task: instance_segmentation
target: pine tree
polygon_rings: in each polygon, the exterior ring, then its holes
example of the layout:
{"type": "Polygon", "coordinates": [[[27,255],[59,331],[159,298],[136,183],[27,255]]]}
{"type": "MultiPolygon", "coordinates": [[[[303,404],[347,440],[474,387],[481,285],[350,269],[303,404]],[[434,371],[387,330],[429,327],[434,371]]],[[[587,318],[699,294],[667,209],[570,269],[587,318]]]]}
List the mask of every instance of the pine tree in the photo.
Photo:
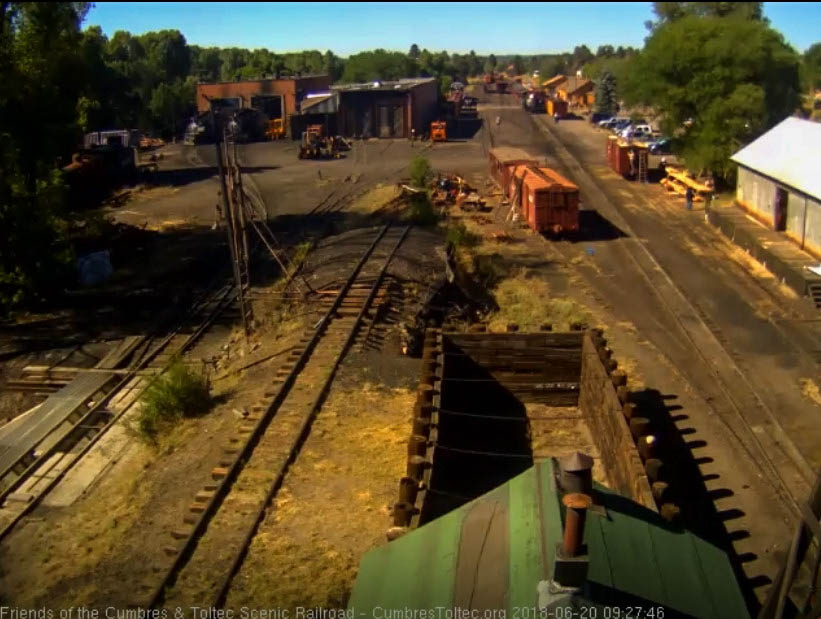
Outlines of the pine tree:
{"type": "Polygon", "coordinates": [[[602,114],[612,115],[616,111],[617,105],[616,82],[615,78],[609,71],[605,70],[601,75],[598,82],[595,95],[595,113],[602,114]]]}

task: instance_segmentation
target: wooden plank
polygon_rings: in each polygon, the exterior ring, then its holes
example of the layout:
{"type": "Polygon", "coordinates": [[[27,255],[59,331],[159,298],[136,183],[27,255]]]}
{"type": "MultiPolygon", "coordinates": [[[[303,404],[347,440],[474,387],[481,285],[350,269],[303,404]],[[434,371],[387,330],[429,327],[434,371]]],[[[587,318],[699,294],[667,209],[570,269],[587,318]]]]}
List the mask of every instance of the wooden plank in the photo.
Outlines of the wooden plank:
{"type": "MultiPolygon", "coordinates": [[[[83,374],[75,378],[58,392],[51,395],[42,404],[35,415],[30,416],[3,439],[7,447],[0,452],[0,475],[5,476],[18,460],[30,452],[45,438],[60,428],[54,436],[55,444],[65,438],[73,429],[73,425],[63,423],[98,392],[105,389],[109,382],[117,378],[113,373],[83,374]]],[[[128,336],[108,353],[95,367],[109,369],[114,368],[130,355],[145,340],[145,336],[128,336]]]]}

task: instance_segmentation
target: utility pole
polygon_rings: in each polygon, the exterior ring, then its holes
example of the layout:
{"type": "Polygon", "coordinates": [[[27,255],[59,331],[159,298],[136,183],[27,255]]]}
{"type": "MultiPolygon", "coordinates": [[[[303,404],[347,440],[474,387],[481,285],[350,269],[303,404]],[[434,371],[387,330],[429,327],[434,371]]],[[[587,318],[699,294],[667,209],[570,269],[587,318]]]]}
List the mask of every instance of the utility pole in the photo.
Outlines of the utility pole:
{"type": "MultiPolygon", "coordinates": [[[[237,299],[243,323],[243,327],[247,341],[250,329],[249,313],[246,309],[246,292],[248,271],[247,266],[247,251],[243,251],[240,257],[240,249],[234,223],[235,219],[233,196],[229,196],[228,183],[226,177],[227,169],[227,152],[224,146],[223,124],[219,116],[215,113],[211,105],[210,116],[214,132],[217,166],[220,179],[222,203],[233,273],[237,290],[237,299]],[[240,262],[241,258],[245,264],[245,269],[241,268],[240,262]]],[[[247,249],[247,243],[243,243],[243,249],[247,249]]]]}

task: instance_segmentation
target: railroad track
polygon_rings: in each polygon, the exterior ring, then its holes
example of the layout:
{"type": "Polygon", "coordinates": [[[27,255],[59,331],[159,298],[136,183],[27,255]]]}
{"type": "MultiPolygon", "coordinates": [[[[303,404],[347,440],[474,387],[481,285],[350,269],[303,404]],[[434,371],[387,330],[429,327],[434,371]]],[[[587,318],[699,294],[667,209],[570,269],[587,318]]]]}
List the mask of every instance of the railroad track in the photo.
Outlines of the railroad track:
{"type": "Polygon", "coordinates": [[[131,338],[132,345],[127,345],[122,354],[123,359],[130,355],[137,360],[125,372],[98,370],[96,383],[94,374],[81,377],[91,379],[85,390],[65,410],[52,428],[39,437],[34,446],[10,460],[0,473],[0,539],[6,536],[23,517],[30,512],[87,453],[107,431],[123,417],[156,377],[166,368],[173,358],[189,349],[233,300],[234,284],[217,285],[205,292],[173,331],[160,339],[147,337],[131,338]]]}
{"type": "Polygon", "coordinates": [[[272,379],[262,399],[241,422],[236,432],[224,445],[224,455],[201,490],[196,494],[183,517],[179,527],[169,532],[168,544],[163,548],[168,562],[153,569],[160,578],[136,591],[138,606],[159,607],[223,606],[234,578],[256,533],[283,481],[289,466],[295,459],[326,396],[339,366],[360,332],[376,319],[375,310],[392,293],[384,275],[395,253],[406,237],[409,227],[393,227],[389,224],[376,231],[374,239],[339,289],[319,291],[322,317],[312,328],[307,329],[298,346],[272,379]]]}

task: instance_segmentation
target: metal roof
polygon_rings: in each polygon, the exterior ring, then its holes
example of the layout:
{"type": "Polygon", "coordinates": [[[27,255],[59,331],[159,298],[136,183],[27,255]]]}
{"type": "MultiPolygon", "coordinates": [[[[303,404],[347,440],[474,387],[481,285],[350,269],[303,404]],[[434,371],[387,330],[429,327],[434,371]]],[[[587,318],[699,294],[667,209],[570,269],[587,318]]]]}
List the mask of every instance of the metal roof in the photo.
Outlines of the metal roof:
{"type": "Polygon", "coordinates": [[[793,117],[789,117],[733,155],[730,160],[814,198],[821,200],[821,152],[818,147],[821,143],[821,124],[793,117]]]}
{"type": "Polygon", "coordinates": [[[335,114],[338,110],[338,93],[324,93],[319,95],[310,95],[304,99],[301,104],[301,113],[306,114],[335,114]]]}
{"type": "Polygon", "coordinates": [[[398,80],[374,80],[373,82],[344,84],[338,84],[331,87],[333,91],[360,91],[383,90],[398,90],[403,91],[411,89],[417,86],[435,81],[435,78],[403,78],[398,80]]]}
{"type": "MultiPolygon", "coordinates": [[[[552,460],[544,460],[481,497],[364,555],[348,605],[360,615],[381,611],[422,608],[507,609],[509,618],[520,615],[512,610],[538,607],[540,583],[552,579],[554,555],[562,539],[562,514],[552,460]]],[[[659,606],[695,617],[731,617],[740,619],[749,615],[726,553],[690,533],[670,525],[657,514],[596,484],[595,497],[604,510],[588,512],[584,533],[589,559],[586,587],[577,596],[552,598],[547,606],[582,604],[586,607],[635,606],[637,599],[644,608],[659,606]]]]}
{"type": "Polygon", "coordinates": [[[282,74],[278,77],[270,75],[253,78],[234,80],[230,80],[210,82],[198,81],[197,86],[204,86],[228,84],[248,83],[261,82],[292,81],[297,81],[322,77],[329,77],[328,74],[319,73],[317,74],[306,74],[299,75],[290,75],[282,74]]]}

